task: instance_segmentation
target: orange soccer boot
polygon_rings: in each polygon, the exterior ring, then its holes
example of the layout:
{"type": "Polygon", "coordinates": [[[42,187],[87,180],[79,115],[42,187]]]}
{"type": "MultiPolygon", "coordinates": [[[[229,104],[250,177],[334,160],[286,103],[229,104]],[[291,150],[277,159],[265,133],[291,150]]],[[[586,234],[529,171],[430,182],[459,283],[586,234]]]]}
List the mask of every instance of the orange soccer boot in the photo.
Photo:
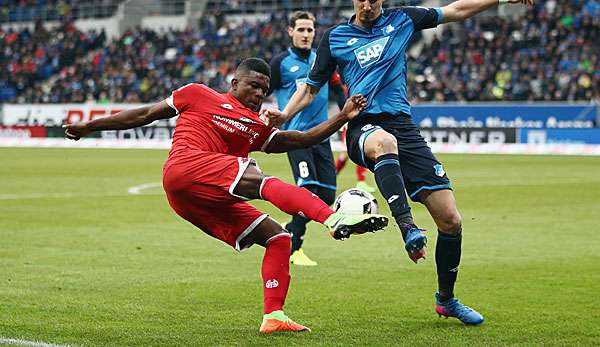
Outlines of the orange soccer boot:
{"type": "Polygon", "coordinates": [[[300,332],[308,332],[312,331],[309,328],[297,323],[296,323],[286,316],[283,311],[279,310],[264,315],[262,323],[259,330],[260,333],[267,334],[279,331],[300,332]]]}

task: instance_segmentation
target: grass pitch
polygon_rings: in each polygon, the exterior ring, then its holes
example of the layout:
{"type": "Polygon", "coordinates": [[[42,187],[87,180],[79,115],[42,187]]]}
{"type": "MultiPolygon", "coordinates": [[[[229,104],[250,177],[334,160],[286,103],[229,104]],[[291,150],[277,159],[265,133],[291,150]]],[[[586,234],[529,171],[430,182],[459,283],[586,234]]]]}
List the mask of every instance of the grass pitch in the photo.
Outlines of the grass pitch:
{"type": "MultiPolygon", "coordinates": [[[[0,339],[22,339],[58,344],[94,346],[193,346],[215,345],[300,346],[473,345],[600,345],[600,235],[600,157],[571,157],[440,155],[453,182],[464,225],[463,257],[456,291],[460,299],[483,313],[487,321],[481,327],[466,327],[454,319],[439,319],[433,312],[433,295],[436,285],[434,254],[435,227],[423,206],[415,205],[413,211],[420,226],[429,229],[429,259],[415,266],[407,257],[395,225],[380,233],[364,235],[342,242],[331,240],[320,225],[310,224],[304,249],[320,265],[313,268],[292,267],[292,282],[285,310],[291,318],[312,328],[312,334],[265,336],[257,334],[262,314],[260,267],[263,250],[258,246],[240,254],[198,230],[171,211],[161,188],[150,188],[135,196],[127,193],[128,187],[160,181],[165,150],[0,149],[0,339]]],[[[264,171],[292,181],[286,156],[255,155],[264,171]]],[[[353,168],[349,167],[340,175],[338,192],[353,185],[353,168]]],[[[255,204],[282,222],[289,218],[264,202],[255,204]]]]}

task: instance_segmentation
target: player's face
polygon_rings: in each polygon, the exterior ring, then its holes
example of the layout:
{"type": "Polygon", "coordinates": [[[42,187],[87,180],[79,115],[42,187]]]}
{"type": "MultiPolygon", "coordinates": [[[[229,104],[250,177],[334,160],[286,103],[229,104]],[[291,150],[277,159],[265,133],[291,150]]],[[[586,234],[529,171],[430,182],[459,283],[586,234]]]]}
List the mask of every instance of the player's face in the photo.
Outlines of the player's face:
{"type": "Polygon", "coordinates": [[[295,28],[289,27],[288,29],[288,33],[292,39],[292,46],[302,49],[311,49],[312,45],[315,35],[315,31],[314,22],[309,19],[298,19],[295,23],[295,28]]]}
{"type": "Polygon", "coordinates": [[[383,0],[353,0],[354,9],[358,23],[355,23],[364,26],[371,26],[374,21],[378,18],[382,11],[382,6],[383,0]]]}
{"type": "Polygon", "coordinates": [[[250,71],[237,76],[232,81],[232,94],[245,106],[254,111],[258,111],[267,93],[268,93],[270,80],[266,75],[254,71],[250,71]]]}

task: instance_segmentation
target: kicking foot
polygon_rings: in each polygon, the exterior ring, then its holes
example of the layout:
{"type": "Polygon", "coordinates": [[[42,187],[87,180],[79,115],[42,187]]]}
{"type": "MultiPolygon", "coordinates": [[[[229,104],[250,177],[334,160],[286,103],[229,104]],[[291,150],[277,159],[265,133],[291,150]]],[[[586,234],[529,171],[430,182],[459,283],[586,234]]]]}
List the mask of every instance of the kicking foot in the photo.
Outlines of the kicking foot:
{"type": "Polygon", "coordinates": [[[279,331],[300,332],[308,332],[312,331],[309,328],[297,323],[296,323],[289,318],[281,311],[274,311],[269,314],[265,314],[261,325],[259,331],[260,333],[267,334],[279,331]]]}
{"type": "Polygon", "coordinates": [[[415,227],[407,231],[405,242],[405,248],[408,253],[409,258],[416,264],[420,258],[425,259],[425,248],[427,244],[427,240],[426,236],[421,233],[425,230],[420,229],[415,226],[415,227]]]}
{"type": "Polygon", "coordinates": [[[463,304],[456,298],[452,298],[445,301],[440,301],[439,293],[435,293],[435,311],[440,317],[445,316],[446,318],[451,317],[457,318],[463,323],[467,325],[477,325],[482,324],[484,320],[483,316],[478,312],[471,308],[463,304]]]}
{"type": "Polygon", "coordinates": [[[324,223],[330,230],[330,234],[334,239],[341,240],[347,239],[353,234],[362,234],[368,232],[373,232],[384,229],[388,224],[388,218],[382,215],[373,214],[351,215],[345,215],[336,212],[329,217],[324,223]]]}
{"type": "Polygon", "coordinates": [[[290,257],[290,262],[295,265],[302,266],[314,266],[318,265],[316,261],[311,260],[304,252],[302,248],[298,249],[299,250],[294,251],[290,257]]]}

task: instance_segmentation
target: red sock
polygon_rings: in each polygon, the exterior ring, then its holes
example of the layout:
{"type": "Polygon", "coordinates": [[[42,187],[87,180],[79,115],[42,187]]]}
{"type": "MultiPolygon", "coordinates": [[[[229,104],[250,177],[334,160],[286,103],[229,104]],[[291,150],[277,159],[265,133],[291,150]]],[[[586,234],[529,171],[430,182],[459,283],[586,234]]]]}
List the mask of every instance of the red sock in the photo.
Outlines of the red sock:
{"type": "Polygon", "coordinates": [[[336,169],[336,173],[338,173],[342,170],[346,163],[348,159],[348,157],[343,157],[341,156],[337,158],[335,163],[336,169]]]}
{"type": "Polygon", "coordinates": [[[277,310],[282,310],[286,299],[291,277],[289,271],[289,257],[291,246],[291,236],[286,233],[282,233],[267,241],[266,248],[261,270],[263,282],[264,300],[264,313],[267,314],[277,310]]]}
{"type": "Polygon", "coordinates": [[[360,182],[365,181],[366,177],[366,168],[363,167],[359,165],[357,165],[356,168],[356,176],[358,181],[360,182]]]}
{"type": "Polygon", "coordinates": [[[307,189],[288,184],[275,177],[266,177],[263,182],[259,193],[262,199],[270,202],[282,211],[290,215],[294,215],[299,214],[307,218],[322,224],[328,217],[334,213],[325,203],[314,194],[307,190],[307,189]]]}

